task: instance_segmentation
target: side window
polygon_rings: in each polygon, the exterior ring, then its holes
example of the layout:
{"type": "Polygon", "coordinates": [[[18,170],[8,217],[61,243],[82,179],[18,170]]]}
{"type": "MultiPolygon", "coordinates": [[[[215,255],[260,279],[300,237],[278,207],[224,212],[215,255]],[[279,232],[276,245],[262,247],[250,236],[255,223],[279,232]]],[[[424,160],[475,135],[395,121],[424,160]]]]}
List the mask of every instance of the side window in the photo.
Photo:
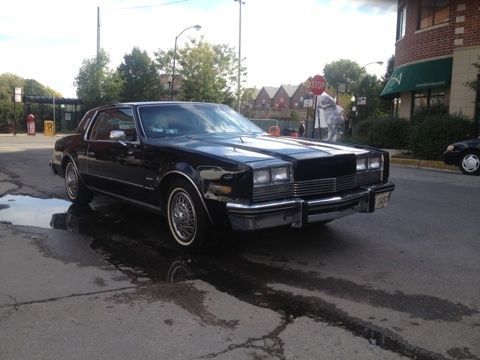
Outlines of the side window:
{"type": "Polygon", "coordinates": [[[110,109],[100,112],[97,117],[92,130],[90,138],[91,140],[102,141],[109,141],[110,132],[114,130],[123,130],[125,133],[125,140],[130,141],[135,141],[137,138],[137,134],[134,122],[133,113],[131,108],[120,109],[110,109]]]}

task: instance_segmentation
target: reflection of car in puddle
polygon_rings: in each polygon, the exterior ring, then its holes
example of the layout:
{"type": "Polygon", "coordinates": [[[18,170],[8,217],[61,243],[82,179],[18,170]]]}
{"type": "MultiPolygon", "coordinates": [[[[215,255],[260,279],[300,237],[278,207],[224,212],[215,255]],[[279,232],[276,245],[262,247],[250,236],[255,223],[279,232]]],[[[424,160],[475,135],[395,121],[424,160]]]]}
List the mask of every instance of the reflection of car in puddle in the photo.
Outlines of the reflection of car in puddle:
{"type": "MultiPolygon", "coordinates": [[[[190,258],[180,257],[170,249],[159,246],[156,239],[152,241],[144,234],[124,235],[125,218],[129,214],[114,214],[95,210],[89,207],[72,205],[68,209],[66,213],[57,213],[52,215],[50,224],[52,228],[88,236],[92,240],[90,247],[104,256],[105,259],[134,280],[145,277],[151,280],[159,280],[169,282],[179,282],[193,279],[196,273],[192,271],[192,262],[190,258]]],[[[141,220],[135,219],[136,223],[141,220]]]]}
{"type": "MultiPolygon", "coordinates": [[[[219,291],[226,293],[250,304],[270,309],[284,314],[290,319],[305,316],[322,319],[336,324],[342,323],[345,328],[380,345],[399,348],[403,345],[394,333],[378,327],[373,327],[341,310],[321,297],[296,295],[278,288],[271,284],[283,284],[288,288],[302,288],[346,300],[356,299],[360,302],[378,307],[390,307],[394,310],[408,313],[414,316],[429,314],[435,319],[442,314],[444,309],[449,309],[444,313],[459,311],[463,314],[469,314],[470,309],[465,309],[460,305],[430,297],[405,294],[393,294],[387,291],[368,287],[348,280],[331,277],[325,277],[320,273],[291,269],[283,260],[279,266],[262,260],[263,255],[268,261],[268,254],[261,254],[259,260],[247,259],[241,253],[223,248],[221,254],[186,256],[178,256],[175,252],[160,247],[154,242],[150,242],[147,236],[124,236],[124,219],[129,217],[129,213],[124,213],[117,217],[88,208],[81,208],[72,205],[66,213],[53,214],[51,222],[52,227],[87,235],[92,240],[90,247],[96,251],[135,282],[146,284],[159,281],[173,283],[197,279],[208,283],[219,291]]],[[[141,228],[152,219],[135,219],[135,227],[141,228]]]]}

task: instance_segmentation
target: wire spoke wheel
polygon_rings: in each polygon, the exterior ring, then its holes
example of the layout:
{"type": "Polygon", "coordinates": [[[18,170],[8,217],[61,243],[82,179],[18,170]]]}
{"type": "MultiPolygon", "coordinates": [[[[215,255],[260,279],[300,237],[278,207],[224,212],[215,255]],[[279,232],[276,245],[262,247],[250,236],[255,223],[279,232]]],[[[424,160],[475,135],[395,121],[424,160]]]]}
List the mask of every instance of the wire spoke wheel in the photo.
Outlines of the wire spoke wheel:
{"type": "Polygon", "coordinates": [[[186,243],[190,242],[194,235],[196,230],[196,215],[194,207],[192,201],[188,195],[189,194],[179,191],[174,194],[171,205],[172,209],[173,218],[172,219],[174,228],[178,236],[186,243]]]}
{"type": "Polygon", "coordinates": [[[167,217],[168,223],[172,237],[177,248],[188,252],[201,250],[206,245],[206,233],[209,226],[207,216],[204,208],[195,188],[187,181],[182,179],[177,181],[170,187],[167,197],[167,217]]]}
{"type": "Polygon", "coordinates": [[[66,166],[65,171],[65,186],[68,199],[75,204],[80,205],[85,205],[89,203],[93,197],[93,193],[83,184],[79,174],[73,162],[69,161],[66,166]]]}
{"type": "Polygon", "coordinates": [[[77,198],[79,190],[79,180],[78,175],[73,164],[69,162],[66,168],[65,177],[65,182],[67,194],[70,199],[70,200],[74,200],[77,198]]]}

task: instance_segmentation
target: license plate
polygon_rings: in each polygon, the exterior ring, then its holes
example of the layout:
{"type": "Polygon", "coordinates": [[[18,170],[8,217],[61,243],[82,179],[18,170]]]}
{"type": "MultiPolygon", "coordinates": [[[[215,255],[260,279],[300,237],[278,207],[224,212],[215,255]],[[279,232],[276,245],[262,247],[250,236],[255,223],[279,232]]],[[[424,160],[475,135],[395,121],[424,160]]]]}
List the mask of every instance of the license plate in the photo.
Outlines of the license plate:
{"type": "Polygon", "coordinates": [[[388,205],[390,196],[390,192],[382,192],[384,193],[379,193],[375,194],[375,209],[385,208],[388,205]]]}

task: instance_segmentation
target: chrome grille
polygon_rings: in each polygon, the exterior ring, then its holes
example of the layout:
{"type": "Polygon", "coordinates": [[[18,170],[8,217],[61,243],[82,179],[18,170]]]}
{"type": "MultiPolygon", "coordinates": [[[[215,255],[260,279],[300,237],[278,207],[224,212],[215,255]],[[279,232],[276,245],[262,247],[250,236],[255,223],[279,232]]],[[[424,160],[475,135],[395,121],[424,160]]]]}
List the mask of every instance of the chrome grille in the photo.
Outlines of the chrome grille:
{"type": "Polygon", "coordinates": [[[369,171],[365,172],[364,172],[356,174],[356,186],[358,186],[370,184],[375,183],[379,181],[383,178],[383,172],[381,171],[369,171]]]}
{"type": "Polygon", "coordinates": [[[343,176],[342,177],[321,179],[295,182],[287,184],[272,185],[254,188],[253,195],[253,202],[260,202],[292,197],[305,197],[335,193],[353,189],[359,186],[377,183],[382,180],[382,171],[372,171],[343,176]]]}

